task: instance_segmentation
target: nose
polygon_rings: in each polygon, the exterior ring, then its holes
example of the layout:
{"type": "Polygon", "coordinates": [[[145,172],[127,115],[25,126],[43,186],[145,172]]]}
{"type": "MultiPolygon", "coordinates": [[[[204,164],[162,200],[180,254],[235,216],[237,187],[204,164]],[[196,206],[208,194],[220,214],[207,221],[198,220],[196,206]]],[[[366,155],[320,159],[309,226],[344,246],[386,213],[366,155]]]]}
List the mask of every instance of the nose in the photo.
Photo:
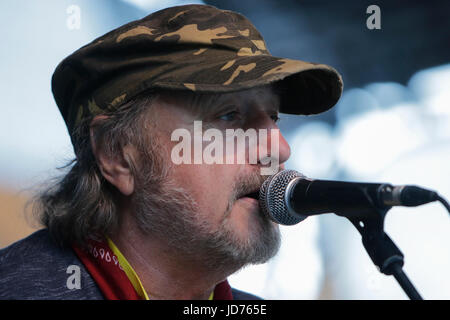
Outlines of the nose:
{"type": "MultiPolygon", "coordinates": [[[[290,147],[284,136],[282,134],[277,124],[271,117],[266,114],[263,120],[260,124],[259,129],[267,129],[260,132],[259,139],[258,150],[258,154],[263,157],[265,156],[271,159],[276,159],[280,166],[283,168],[284,166],[283,164],[289,159],[291,152],[290,147]],[[267,133],[264,138],[265,131],[267,133]]],[[[260,163],[265,161],[260,157],[260,163]]]]}
{"type": "Polygon", "coordinates": [[[280,164],[284,164],[289,158],[291,153],[290,147],[288,143],[280,131],[279,138],[279,160],[280,164]]]}

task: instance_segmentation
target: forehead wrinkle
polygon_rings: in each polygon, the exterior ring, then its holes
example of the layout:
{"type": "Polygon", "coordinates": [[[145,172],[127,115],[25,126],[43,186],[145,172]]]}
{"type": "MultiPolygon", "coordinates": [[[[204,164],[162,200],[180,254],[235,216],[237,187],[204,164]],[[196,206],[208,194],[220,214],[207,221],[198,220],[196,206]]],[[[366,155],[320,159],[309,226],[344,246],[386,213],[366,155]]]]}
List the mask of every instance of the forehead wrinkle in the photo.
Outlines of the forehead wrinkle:
{"type": "Polygon", "coordinates": [[[222,107],[224,110],[223,101],[223,94],[198,94],[193,97],[190,104],[190,107],[196,117],[201,118],[209,117],[217,112],[222,107]]]}
{"type": "Polygon", "coordinates": [[[255,106],[260,108],[269,113],[279,113],[280,97],[271,85],[241,91],[225,93],[194,93],[189,91],[169,92],[162,95],[165,102],[187,111],[196,119],[201,119],[216,115],[217,113],[225,111],[233,106],[240,108],[247,106],[255,106]]]}
{"type": "Polygon", "coordinates": [[[211,107],[214,106],[219,98],[220,94],[204,94],[194,93],[186,91],[180,91],[176,92],[172,91],[167,91],[160,95],[162,101],[165,103],[184,111],[194,118],[199,119],[213,112],[215,108],[211,107]]]}
{"type": "Polygon", "coordinates": [[[280,106],[280,95],[276,92],[272,86],[263,86],[265,87],[260,87],[252,90],[252,94],[249,98],[254,106],[260,108],[264,111],[268,113],[274,113],[272,112],[278,113],[280,106]]]}
{"type": "Polygon", "coordinates": [[[280,96],[275,89],[273,85],[265,85],[265,86],[239,91],[226,93],[206,94],[193,94],[194,96],[191,102],[191,108],[200,115],[211,115],[228,109],[228,107],[233,106],[242,107],[251,103],[256,105],[263,106],[265,111],[272,112],[278,112],[280,105],[280,96]]]}

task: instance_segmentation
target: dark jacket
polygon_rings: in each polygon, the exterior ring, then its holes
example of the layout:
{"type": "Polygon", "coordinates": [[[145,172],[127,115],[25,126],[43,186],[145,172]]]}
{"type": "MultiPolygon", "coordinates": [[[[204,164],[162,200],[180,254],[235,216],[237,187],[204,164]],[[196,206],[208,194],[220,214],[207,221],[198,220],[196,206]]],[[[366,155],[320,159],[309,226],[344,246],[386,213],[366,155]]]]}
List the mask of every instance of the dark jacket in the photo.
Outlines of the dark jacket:
{"type": "MultiPolygon", "coordinates": [[[[42,229],[19,241],[5,248],[0,250],[0,300],[9,299],[24,300],[35,299],[58,300],[62,299],[77,300],[100,300],[104,299],[102,292],[77,256],[71,248],[62,248],[53,241],[46,229],[42,229]],[[70,280],[75,265],[80,268],[80,283],[75,288],[70,280]]],[[[261,299],[252,295],[232,288],[233,299],[238,300],[246,300],[261,299]]]]}

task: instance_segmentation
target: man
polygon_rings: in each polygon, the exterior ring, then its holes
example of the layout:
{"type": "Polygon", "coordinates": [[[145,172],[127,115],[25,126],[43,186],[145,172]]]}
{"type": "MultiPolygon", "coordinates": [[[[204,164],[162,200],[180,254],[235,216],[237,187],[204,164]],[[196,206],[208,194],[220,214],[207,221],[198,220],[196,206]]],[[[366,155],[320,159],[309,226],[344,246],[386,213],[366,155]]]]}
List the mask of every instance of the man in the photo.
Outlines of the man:
{"type": "Polygon", "coordinates": [[[276,254],[280,243],[278,226],[260,212],[256,195],[265,177],[262,171],[275,163],[275,172],[281,170],[290,153],[289,145],[277,130],[278,111],[306,115],[326,111],[336,103],[342,91],[341,78],[335,70],[325,65],[274,57],[267,51],[264,40],[252,24],[240,14],[202,5],[189,5],[164,9],[112,31],[76,51],[58,65],[52,79],[53,94],[70,133],[76,156],[66,175],[53,186],[39,195],[35,211],[46,228],[0,251],[0,297],[4,299],[255,299],[255,296],[230,288],[225,278],[248,264],[264,263],[276,254]],[[256,140],[224,148],[247,132],[258,132],[256,140]],[[189,141],[182,141],[174,132],[182,132],[189,141]],[[214,140],[214,153],[208,142],[214,140]]]}

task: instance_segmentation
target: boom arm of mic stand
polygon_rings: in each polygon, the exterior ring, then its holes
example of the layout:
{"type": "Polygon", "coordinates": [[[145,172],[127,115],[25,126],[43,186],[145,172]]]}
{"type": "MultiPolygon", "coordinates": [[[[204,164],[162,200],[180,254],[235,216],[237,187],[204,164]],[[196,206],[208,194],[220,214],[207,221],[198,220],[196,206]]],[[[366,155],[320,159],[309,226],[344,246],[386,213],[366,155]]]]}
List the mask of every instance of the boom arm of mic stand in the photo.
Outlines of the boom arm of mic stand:
{"type": "Polygon", "coordinates": [[[393,275],[399,284],[411,300],[422,300],[422,298],[408,278],[402,269],[404,262],[402,253],[390,238],[384,231],[384,219],[387,212],[390,208],[373,208],[373,213],[363,218],[348,218],[360,233],[362,237],[363,245],[373,262],[379,269],[380,272],[387,275],[393,275]]]}

